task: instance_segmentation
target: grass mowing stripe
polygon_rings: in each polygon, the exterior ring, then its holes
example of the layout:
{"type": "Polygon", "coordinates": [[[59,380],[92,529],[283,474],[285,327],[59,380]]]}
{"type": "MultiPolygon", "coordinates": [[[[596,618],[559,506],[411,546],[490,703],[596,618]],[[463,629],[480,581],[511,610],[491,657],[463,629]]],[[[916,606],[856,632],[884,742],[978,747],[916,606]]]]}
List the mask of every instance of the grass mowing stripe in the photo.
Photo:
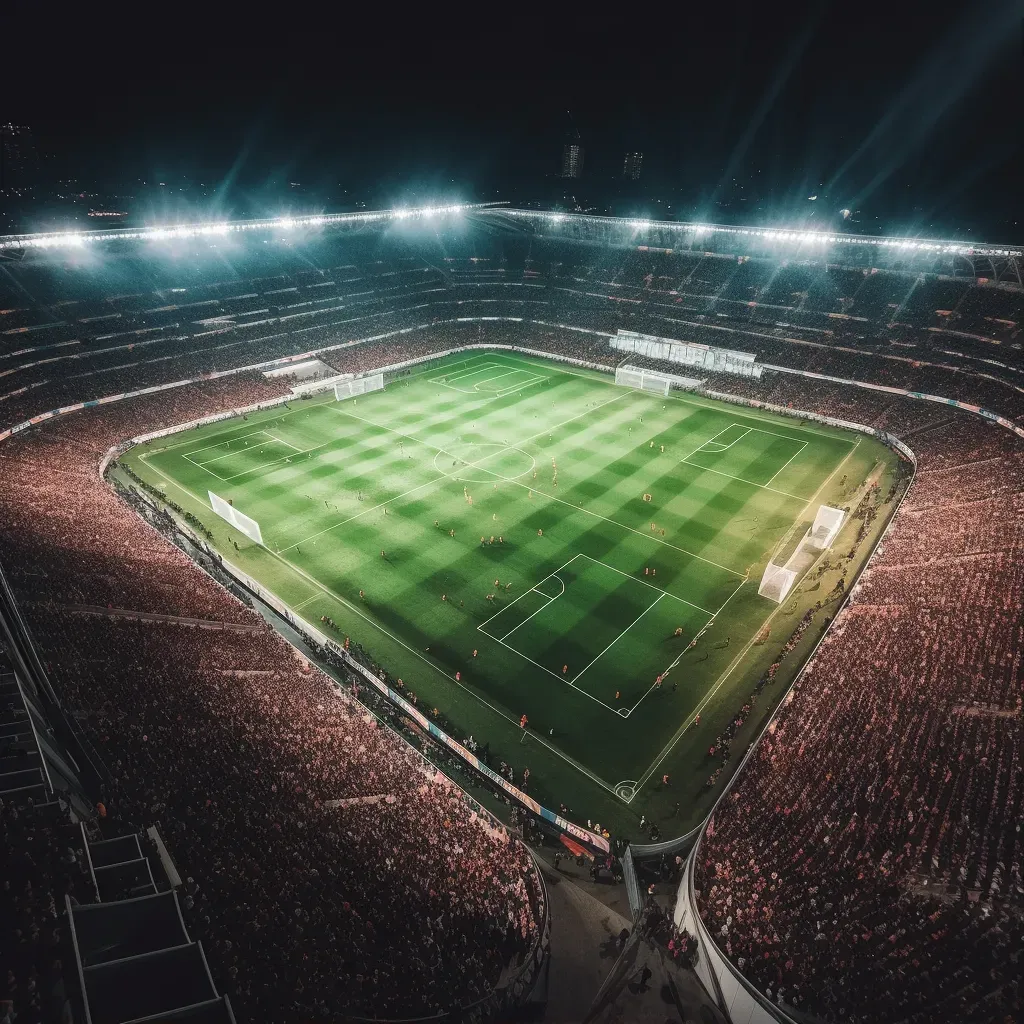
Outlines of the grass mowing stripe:
{"type": "MultiPolygon", "coordinates": [[[[426,487],[436,484],[439,480],[451,478],[457,474],[450,473],[441,473],[435,480],[428,481],[345,520],[282,549],[282,552],[289,550],[320,536],[378,509],[385,506],[391,502],[407,496],[426,487]]],[[[504,450],[511,450],[527,443],[534,438],[568,423],[580,417],[598,409],[612,404],[625,396],[618,396],[592,410],[588,409],[552,427],[541,431],[512,445],[503,446],[504,450]]],[[[462,472],[467,468],[478,468],[480,464],[493,457],[494,453],[472,463],[465,463],[463,467],[457,469],[455,473],[462,472]]],[[[379,424],[374,424],[381,429],[388,430],[394,433],[401,433],[379,424]]],[[[424,441],[419,441],[427,447],[435,447],[424,441]]],[[[407,436],[414,440],[419,440],[409,435],[401,435],[407,436]]],[[[446,449],[434,449],[443,453],[446,449]]],[[[482,472],[491,472],[486,470],[482,472]]]]}
{"type": "MultiPolygon", "coordinates": [[[[814,488],[844,464],[855,488],[881,447],[870,438],[851,460],[854,443],[836,434],[790,429],[775,415],[751,417],[726,404],[659,397],[615,387],[609,379],[518,356],[480,354],[469,360],[440,360],[342,408],[329,395],[294,408],[254,411],[248,423],[210,424],[151,454],[142,447],[124,458],[162,485],[180,489],[183,504],[211,528],[220,551],[237,548],[232,559],[314,625],[324,614],[433,705],[450,715],[456,739],[471,733],[491,740],[493,754],[522,768],[519,740],[543,739],[525,757],[541,787],[539,799],[567,802],[620,824],[637,778],[644,776],[636,806],[665,815],[682,798],[686,816],[704,808],[709,798],[700,778],[705,750],[695,733],[677,740],[677,728],[702,707],[708,730],[725,726],[747,682],[773,657],[772,647],[750,648],[726,677],[738,649],[763,626],[767,603],[748,586],[814,488]],[[266,536],[285,551],[283,558],[246,541],[209,513],[204,480],[246,468],[223,492],[260,521],[266,536]],[[289,451],[270,465],[246,465],[242,437],[261,426],[264,456],[289,451]],[[660,763],[673,774],[673,791],[645,785],[660,763]],[[237,448],[239,461],[202,470],[199,460],[237,448]],[[463,394],[438,385],[444,369],[462,377],[463,394]],[[713,470],[691,474],[679,468],[679,455],[693,450],[692,468],[713,470]],[[543,465],[557,458],[557,487],[543,465]],[[673,685],[656,688],[652,680],[669,672],[673,685]],[[528,734],[517,728],[521,712],[530,714],[528,734]],[[654,493],[655,504],[640,504],[641,493],[654,493]],[[488,544],[480,536],[504,533],[488,544]]],[[[826,501],[847,504],[846,482],[832,484],[826,501]]]]}
{"type": "MultiPolygon", "coordinates": [[[[700,704],[689,718],[681,724],[678,730],[634,787],[632,800],[670,753],[693,721],[693,715],[699,714],[749,651],[758,637],[782,610],[785,605],[779,604],[766,618],[759,628],[753,632],[749,640],[706,693],[700,704]]],[[[804,508],[801,517],[811,508],[821,493],[859,447],[860,439],[858,438],[849,452],[820,486],[804,508]]]]}
{"type": "Polygon", "coordinates": [[[685,459],[680,463],[708,472],[749,485],[753,487],[776,493],[799,500],[804,501],[808,500],[806,496],[793,494],[789,492],[767,486],[736,476],[694,463],[689,462],[685,459]]]}
{"type": "Polygon", "coordinates": [[[767,482],[766,486],[770,485],[782,471],[790,465],[807,447],[807,442],[802,442],[802,447],[781,466],[767,482]]]}

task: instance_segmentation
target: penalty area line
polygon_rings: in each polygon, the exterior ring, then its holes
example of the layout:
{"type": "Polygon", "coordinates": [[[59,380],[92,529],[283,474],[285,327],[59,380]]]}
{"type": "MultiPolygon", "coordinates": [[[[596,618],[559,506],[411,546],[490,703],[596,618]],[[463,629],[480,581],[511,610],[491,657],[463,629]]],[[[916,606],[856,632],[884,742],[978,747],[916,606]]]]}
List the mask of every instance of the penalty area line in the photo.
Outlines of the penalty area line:
{"type": "MultiPolygon", "coordinates": [[[[785,605],[778,605],[753,633],[749,641],[726,668],[692,713],[685,720],[635,786],[633,798],[652,776],[663,761],[671,752],[693,722],[695,715],[699,714],[749,651],[757,638],[783,609],[785,605]]],[[[825,488],[839,472],[856,450],[860,442],[859,437],[845,456],[820,486],[805,507],[802,516],[812,507],[825,488]]]]}
{"type": "MultiPolygon", "coordinates": [[[[476,692],[460,682],[414,648],[363,612],[356,606],[284,557],[264,545],[265,551],[318,590],[332,598],[409,652],[439,675],[449,681],[519,730],[519,721],[485,699],[476,692]]],[[[531,731],[527,735],[602,789],[616,796],[614,786],[595,775],[584,766],[552,744],[547,742],[541,734],[531,731]]],[[[185,493],[205,507],[206,503],[182,485],[175,484],[185,493]]]]}

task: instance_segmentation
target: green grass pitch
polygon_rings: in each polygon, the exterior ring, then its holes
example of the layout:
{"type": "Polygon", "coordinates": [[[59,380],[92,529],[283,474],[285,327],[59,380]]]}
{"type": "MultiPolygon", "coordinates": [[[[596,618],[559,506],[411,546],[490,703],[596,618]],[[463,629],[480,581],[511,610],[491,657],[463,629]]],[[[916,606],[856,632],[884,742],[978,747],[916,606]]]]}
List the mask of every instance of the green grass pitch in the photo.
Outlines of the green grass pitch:
{"type": "Polygon", "coordinates": [[[213,529],[221,551],[313,624],[328,615],[430,706],[440,706],[464,735],[492,740],[492,751],[515,752],[520,714],[529,715],[529,763],[542,762],[548,793],[581,799],[580,781],[627,797],[661,777],[666,750],[721,687],[725,670],[779,608],[756,592],[769,555],[836,493],[841,475],[862,479],[881,456],[864,454],[875,442],[857,435],[688,395],[662,397],[615,386],[610,376],[507,353],[447,359],[393,381],[383,390],[338,403],[331,394],[160,439],[131,451],[125,461],[213,529]],[[265,546],[259,547],[212,514],[206,492],[211,490],[260,523],[265,546]]]}

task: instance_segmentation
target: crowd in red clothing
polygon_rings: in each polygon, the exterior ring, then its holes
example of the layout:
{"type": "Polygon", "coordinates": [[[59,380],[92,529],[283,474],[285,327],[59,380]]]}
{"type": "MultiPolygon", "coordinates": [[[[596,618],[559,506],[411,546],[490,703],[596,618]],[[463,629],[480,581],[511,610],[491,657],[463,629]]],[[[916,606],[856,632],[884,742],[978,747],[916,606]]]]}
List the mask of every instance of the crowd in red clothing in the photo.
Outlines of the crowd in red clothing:
{"type": "Polygon", "coordinates": [[[340,1015],[416,1016],[471,1003],[487,995],[505,964],[530,953],[543,909],[540,884],[525,848],[470,809],[459,791],[320,672],[311,668],[260,619],[127,510],[97,475],[101,454],[127,436],[271,397],[281,388],[244,375],[75,415],[11,439],[0,448],[0,554],[52,677],[116,780],[106,801],[109,824],[128,832],[158,821],[188,882],[190,926],[204,945],[222,990],[250,1020],[333,1019],[340,1015]],[[253,625],[248,634],[165,622],[137,622],[118,615],[121,608],[253,625]],[[110,606],[105,615],[68,608],[81,604],[110,606]]]}
{"type": "MultiPolygon", "coordinates": [[[[538,906],[532,870],[521,849],[476,816],[447,784],[178,552],[130,515],[97,477],[101,453],[128,436],[274,396],[284,387],[245,375],[77,414],[0,446],[0,553],[58,685],[68,695],[118,782],[109,804],[113,821],[137,827],[159,819],[189,880],[191,924],[205,943],[220,984],[245,1011],[271,1020],[348,1013],[415,1014],[478,998],[510,956],[522,955],[535,934],[538,906]],[[72,612],[67,604],[96,604],[254,624],[257,633],[242,635],[72,612]]],[[[718,378],[722,390],[885,427],[905,436],[919,458],[918,476],[881,552],[724,803],[700,846],[697,879],[701,912],[723,950],[770,999],[835,1020],[989,1021],[1019,1011],[1018,962],[1022,940],[1021,621],[1024,598],[1024,454],[1010,433],[945,408],[773,374],[760,381],[718,378]]],[[[484,337],[479,325],[440,325],[413,346],[394,340],[337,351],[334,365],[347,372],[450,347],[452,338],[484,337]]],[[[612,364],[620,358],[592,335],[503,324],[489,339],[612,364]]]]}
{"type": "MultiPolygon", "coordinates": [[[[1024,649],[1024,448],[1010,433],[963,414],[930,428],[927,422],[907,439],[919,459],[917,478],[877,557],[730,792],[717,810],[699,849],[695,881],[701,915],[722,950],[769,999],[833,1021],[988,1021],[1019,1018],[1024,896],[1022,664],[1024,649]]],[[[835,414],[829,391],[791,382],[782,396],[796,408],[835,414]]],[[[750,392],[762,386],[745,382],[732,389],[750,392]]]]}

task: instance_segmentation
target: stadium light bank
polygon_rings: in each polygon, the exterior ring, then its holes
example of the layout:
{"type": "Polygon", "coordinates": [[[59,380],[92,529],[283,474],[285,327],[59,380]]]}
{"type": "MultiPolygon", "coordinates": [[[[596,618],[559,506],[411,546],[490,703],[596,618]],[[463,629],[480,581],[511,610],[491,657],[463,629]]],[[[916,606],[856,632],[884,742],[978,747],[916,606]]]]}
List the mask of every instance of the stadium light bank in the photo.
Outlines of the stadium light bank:
{"type": "Polygon", "coordinates": [[[358,225],[455,215],[473,209],[488,209],[502,204],[483,203],[442,205],[356,213],[324,214],[239,221],[205,222],[134,229],[129,228],[82,232],[58,232],[0,236],[0,249],[44,249],[81,248],[88,244],[110,241],[160,241],[224,237],[253,230],[294,230],[339,225],[358,225]]]}
{"type": "Polygon", "coordinates": [[[509,216],[544,219],[551,224],[562,224],[571,220],[583,223],[602,224],[619,224],[640,231],[652,230],[667,231],[699,238],[717,234],[758,239],[781,244],[833,246],[838,245],[858,245],[900,250],[961,255],[986,255],[1008,257],[1024,257],[1024,249],[983,243],[967,244],[959,241],[889,236],[870,236],[779,228],[742,227],[689,222],[655,221],[640,219],[616,218],[582,214],[550,213],[546,214],[522,210],[508,209],[503,212],[509,216]]]}
{"type": "Polygon", "coordinates": [[[1019,258],[1024,256],[1024,249],[984,243],[966,244],[958,241],[902,237],[871,236],[790,229],[731,226],[692,222],[655,221],[568,213],[547,213],[509,208],[505,203],[488,203],[440,205],[354,213],[324,214],[239,221],[206,222],[135,229],[123,228],[85,232],[59,232],[0,236],[0,250],[80,248],[87,244],[117,240],[162,241],[224,237],[256,230],[292,230],[323,227],[398,222],[458,214],[466,211],[500,209],[503,215],[556,225],[571,223],[625,226],[639,232],[653,229],[698,238],[719,235],[757,239],[779,244],[827,246],[840,245],[872,246],[892,250],[969,256],[978,255],[1019,258]]]}

